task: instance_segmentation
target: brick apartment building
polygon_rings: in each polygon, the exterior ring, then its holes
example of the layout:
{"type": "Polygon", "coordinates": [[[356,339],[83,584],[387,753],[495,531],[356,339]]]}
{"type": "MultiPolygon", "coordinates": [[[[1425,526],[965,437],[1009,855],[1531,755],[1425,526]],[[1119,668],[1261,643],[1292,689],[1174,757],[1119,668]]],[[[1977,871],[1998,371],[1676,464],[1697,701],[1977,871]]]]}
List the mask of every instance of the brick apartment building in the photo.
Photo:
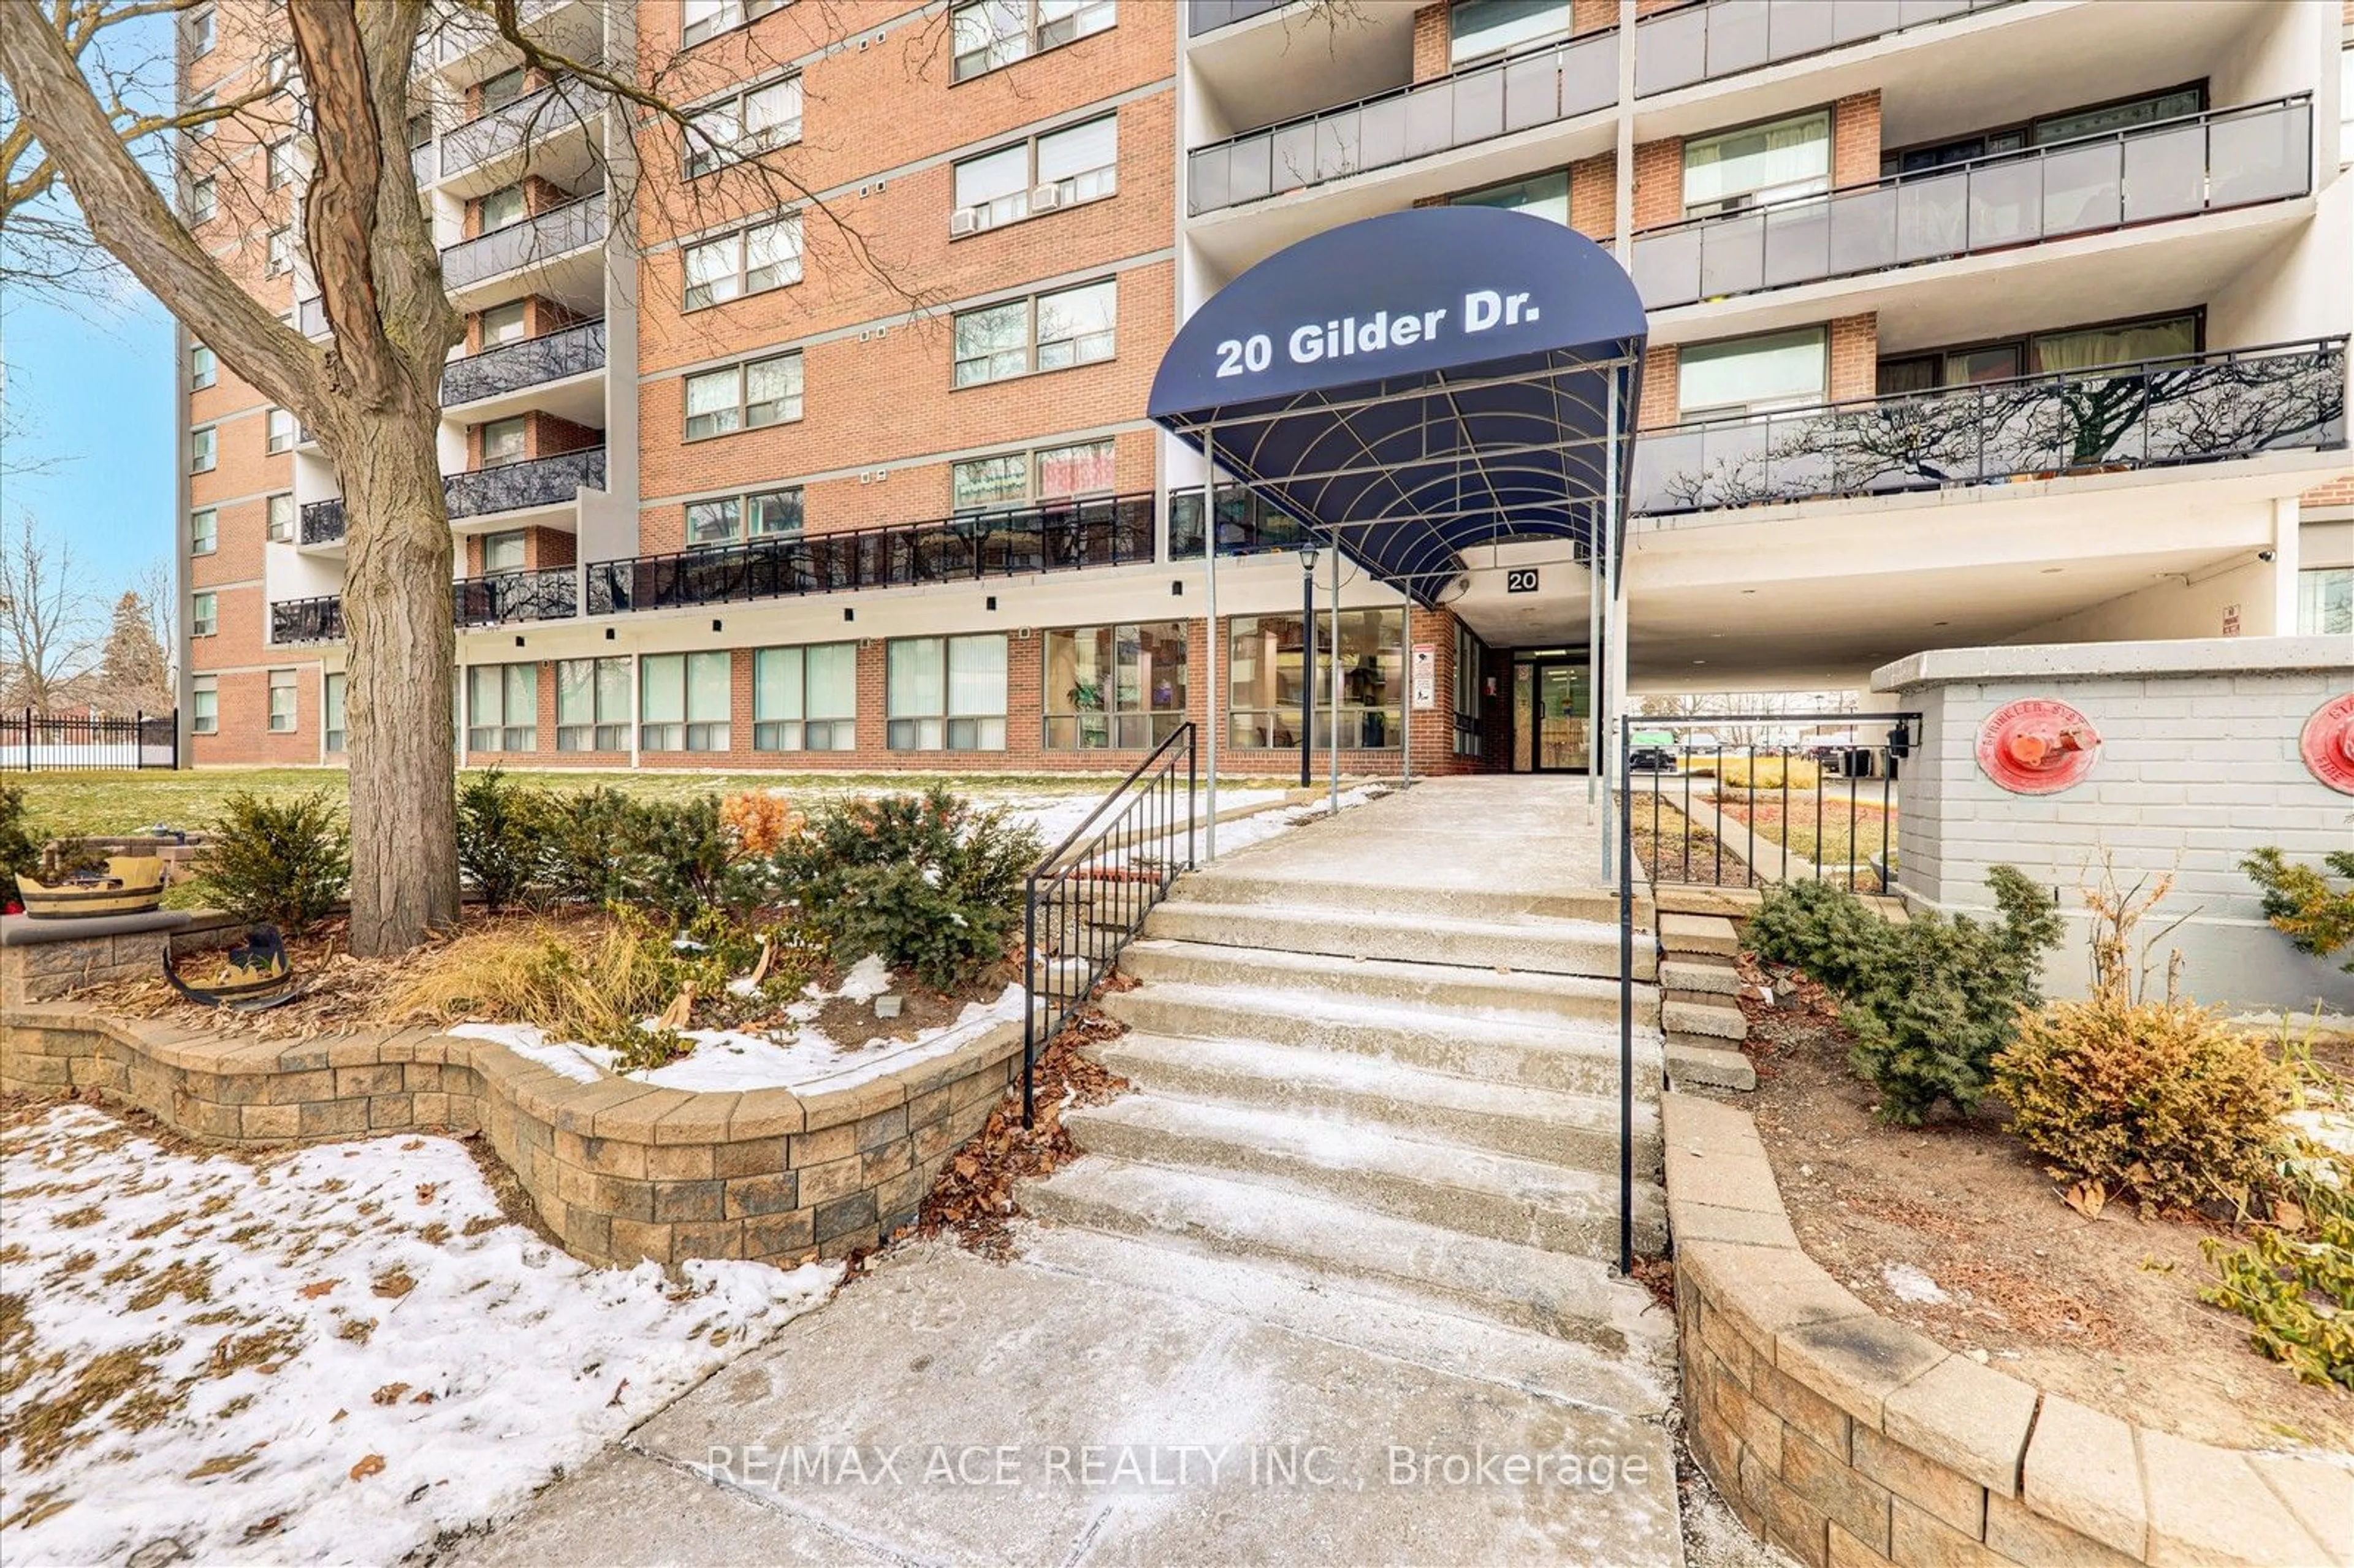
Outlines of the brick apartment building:
{"type": "MultiPolygon", "coordinates": [[[[1218,498],[1218,706],[1209,693],[1202,461],[1145,419],[1146,391],[1176,325],[1252,264],[1315,232],[1408,206],[1478,201],[1564,221],[1614,250],[1650,312],[1627,560],[1631,690],[1837,689],[1922,646],[2354,630],[2354,500],[2344,413],[2354,286],[2348,38],[2354,11],[2285,0],[1467,0],[1334,8],[1254,0],[526,1],[535,35],[634,69],[691,105],[721,150],[644,156],[604,101],[546,84],[454,17],[420,44],[413,160],[468,333],[445,377],[442,447],[459,557],[459,743],[468,762],[609,767],[1118,769],[1186,716],[1219,724],[1226,768],[1277,773],[1296,766],[1304,666],[1299,530],[1236,492],[1218,498]]],[[[186,726],[197,763],[335,762],[343,741],[342,521],[335,474],[299,429],[183,335],[186,726]]],[[[1584,768],[1590,746],[1585,567],[1563,546],[1526,546],[1472,561],[1437,609],[1348,566],[1317,646],[1318,687],[1353,770],[1500,768],[1584,768]]],[[[182,196],[260,299],[323,334],[299,232],[299,88],[262,0],[220,0],[183,16],[183,93],[259,101],[211,133],[227,175],[182,196]]]]}

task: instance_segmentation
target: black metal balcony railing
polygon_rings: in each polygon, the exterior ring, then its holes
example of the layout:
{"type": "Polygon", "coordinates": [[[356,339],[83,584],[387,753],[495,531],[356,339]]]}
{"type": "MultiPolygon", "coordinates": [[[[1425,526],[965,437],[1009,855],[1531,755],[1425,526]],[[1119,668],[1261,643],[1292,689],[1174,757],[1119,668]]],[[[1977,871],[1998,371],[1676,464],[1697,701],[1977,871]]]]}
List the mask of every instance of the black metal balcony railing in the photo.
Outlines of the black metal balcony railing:
{"type": "Polygon", "coordinates": [[[2340,337],[2116,365],[1646,431],[1637,444],[1631,500],[1638,514],[1660,514],[2243,459],[2274,450],[2343,449],[2346,445],[2347,342],[2340,337]]]}
{"type": "Polygon", "coordinates": [[[606,480],[606,449],[599,447],[445,476],[444,487],[449,516],[453,520],[532,507],[569,503],[581,489],[602,490],[606,480]]]}
{"type": "Polygon", "coordinates": [[[1151,562],[1155,557],[1155,503],[1150,493],[1060,502],[1010,511],[592,563],[587,569],[587,613],[593,615],[849,590],[893,588],[1151,562]]]}
{"type": "Polygon", "coordinates": [[[452,585],[453,623],[460,628],[495,625],[512,622],[569,619],[578,613],[577,573],[571,566],[537,570],[498,574],[456,580],[452,585]]]}
{"type": "Polygon", "coordinates": [[[440,253],[445,288],[461,289],[527,265],[545,262],[603,241],[607,229],[605,196],[602,190],[537,214],[520,223],[447,247],[440,253]]]}
{"type": "Polygon", "coordinates": [[[1639,98],[2009,4],[2017,0],[1698,0],[1693,4],[1650,15],[1637,23],[1635,93],[1639,98]]]}
{"type": "MultiPolygon", "coordinates": [[[[1301,548],[1320,542],[1315,533],[1236,482],[1221,483],[1218,497],[1218,532],[1222,557],[1301,548]]],[[[1199,559],[1204,547],[1203,489],[1198,486],[1170,493],[1169,547],[1171,560],[1199,559]]]]}
{"type": "Polygon", "coordinates": [[[606,325],[601,319],[576,324],[541,336],[503,344],[452,361],[442,374],[440,398],[445,408],[603,368],[606,363],[606,325]]]}
{"type": "Polygon", "coordinates": [[[276,644],[341,641],[345,634],[340,596],[323,596],[270,604],[270,642],[276,644]]]}
{"type": "Polygon", "coordinates": [[[2302,196],[2311,190],[2311,100],[2301,95],[1974,160],[1732,214],[1700,217],[1636,234],[1630,269],[1648,309],[1662,308],[2302,196]]]}
{"type": "Polygon", "coordinates": [[[1186,0],[1186,30],[1190,36],[1197,37],[1225,26],[1263,15],[1289,4],[1291,0],[1186,0]]]}
{"type": "Polygon", "coordinates": [[[329,545],[342,541],[346,534],[345,504],[340,496],[304,504],[300,510],[299,542],[305,546],[329,545]]]}
{"type": "Polygon", "coordinates": [[[1617,92],[1617,37],[1613,28],[1561,40],[1214,143],[1189,154],[1189,210],[1195,215],[1226,208],[1608,108],[1617,92]]]}
{"type": "Polygon", "coordinates": [[[602,94],[568,77],[454,127],[439,138],[439,164],[440,177],[451,176],[522,148],[527,141],[544,141],[567,128],[588,125],[604,103],[602,94]]]}

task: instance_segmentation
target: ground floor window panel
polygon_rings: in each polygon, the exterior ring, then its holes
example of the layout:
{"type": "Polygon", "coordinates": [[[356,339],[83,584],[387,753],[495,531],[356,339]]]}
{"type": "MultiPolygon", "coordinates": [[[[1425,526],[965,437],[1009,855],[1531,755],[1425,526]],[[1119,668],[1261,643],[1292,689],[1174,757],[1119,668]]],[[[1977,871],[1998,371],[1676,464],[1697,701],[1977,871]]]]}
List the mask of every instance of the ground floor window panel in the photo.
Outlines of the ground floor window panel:
{"type": "Polygon", "coordinates": [[[557,667],[557,750],[571,752],[620,752],[629,749],[631,662],[626,657],[559,661],[557,667]]]}
{"type": "Polygon", "coordinates": [[[296,673],[291,670],[272,670],[268,673],[268,728],[274,732],[290,732],[297,727],[296,673]]]}
{"type": "Polygon", "coordinates": [[[216,734],[218,728],[218,700],[216,676],[199,676],[193,679],[191,693],[191,732],[196,734],[216,734]]]}
{"type": "Polygon", "coordinates": [[[471,751],[529,752],[536,749],[537,665],[534,663],[472,666],[467,673],[468,726],[467,744],[471,751]]]}
{"type": "MultiPolygon", "coordinates": [[[[1336,641],[1332,616],[1317,616],[1314,745],[1331,746],[1336,733],[1342,749],[1391,749],[1402,744],[1404,610],[1361,609],[1340,612],[1336,641]],[[1341,673],[1338,715],[1332,711],[1332,670],[1336,656],[1341,673]]],[[[1302,708],[1305,641],[1299,615],[1237,618],[1230,622],[1228,744],[1238,749],[1299,747],[1304,722],[1302,708]]]]}
{"type": "Polygon", "coordinates": [[[730,749],[730,655],[726,650],[677,654],[647,655],[641,659],[640,728],[642,750],[654,752],[712,752],[730,749]]]}
{"type": "Polygon", "coordinates": [[[347,676],[340,672],[324,675],[323,695],[323,724],[324,750],[330,754],[343,753],[346,747],[347,676]]]}
{"type": "Polygon", "coordinates": [[[1002,634],[960,637],[898,639],[886,644],[886,745],[893,750],[1002,750],[1005,747],[1007,642],[1002,634]]]}
{"type": "Polygon", "coordinates": [[[1169,737],[1184,722],[1187,705],[1187,628],[1181,622],[1156,622],[1048,630],[1045,635],[1043,742],[1046,749],[1148,748],[1169,737]]]}
{"type": "Polygon", "coordinates": [[[770,751],[854,751],[857,690],[855,643],[834,643],[806,647],[767,648],[757,651],[754,657],[754,748],[770,751]]]}
{"type": "Polygon", "coordinates": [[[2297,574],[2299,593],[2297,634],[2312,636],[2354,636],[2354,566],[2304,569],[2297,574]]]}

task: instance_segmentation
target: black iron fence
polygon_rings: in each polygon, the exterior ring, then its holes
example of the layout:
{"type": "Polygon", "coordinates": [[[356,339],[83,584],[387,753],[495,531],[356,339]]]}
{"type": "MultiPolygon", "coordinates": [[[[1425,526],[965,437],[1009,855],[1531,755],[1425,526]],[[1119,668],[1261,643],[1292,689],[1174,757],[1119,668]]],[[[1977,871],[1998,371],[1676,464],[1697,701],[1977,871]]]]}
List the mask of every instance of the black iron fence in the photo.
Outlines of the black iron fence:
{"type": "Polygon", "coordinates": [[[1076,500],[914,524],[777,538],[738,545],[593,563],[588,567],[587,603],[589,615],[860,589],[902,587],[1150,562],[1155,559],[1155,497],[1145,493],[1076,500]]]}
{"type": "Polygon", "coordinates": [[[1851,496],[2249,458],[2276,450],[2330,450],[2346,446],[2347,336],[2160,358],[1649,430],[1636,446],[1631,499],[1635,512],[1654,515],[1825,497],[1851,496]]]}
{"type": "Polygon", "coordinates": [[[1034,1115],[1036,1058],[1105,978],[1153,907],[1164,898],[1179,873],[1193,866],[1197,776],[1195,726],[1185,722],[1108,794],[1085,821],[1038,863],[1026,880],[1023,945],[1024,1012],[1023,1117],[1027,1126],[1034,1115]]]}
{"type": "Polygon", "coordinates": [[[132,715],[51,715],[27,708],[0,715],[0,771],[110,770],[177,768],[177,712],[160,714],[135,713],[132,715]]]}
{"type": "Polygon", "coordinates": [[[1894,879],[1900,767],[1918,735],[1918,713],[1734,715],[1684,718],[1625,717],[1620,723],[1624,823],[1633,859],[1654,882],[1746,887],[1792,880],[1828,880],[1859,892],[1887,893],[1894,879]]]}

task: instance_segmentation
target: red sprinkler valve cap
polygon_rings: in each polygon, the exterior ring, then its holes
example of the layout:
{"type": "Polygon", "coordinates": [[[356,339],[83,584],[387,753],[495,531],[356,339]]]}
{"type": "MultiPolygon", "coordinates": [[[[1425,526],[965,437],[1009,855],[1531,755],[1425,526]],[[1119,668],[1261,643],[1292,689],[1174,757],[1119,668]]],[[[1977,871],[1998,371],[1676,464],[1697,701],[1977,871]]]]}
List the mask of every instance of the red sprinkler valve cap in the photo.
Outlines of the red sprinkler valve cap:
{"type": "Polygon", "coordinates": [[[2309,716],[2300,736],[2300,754],[2313,777],[2327,787],[2340,793],[2354,794],[2354,693],[2344,694],[2323,705],[2309,716]]]}
{"type": "Polygon", "coordinates": [[[1990,714],[1980,729],[1977,752],[1981,768],[1999,787],[2014,793],[2050,794],[2069,789],[2087,776],[2098,753],[2099,736],[2083,714],[2067,704],[2049,699],[2028,699],[2009,704],[1990,714]]]}

